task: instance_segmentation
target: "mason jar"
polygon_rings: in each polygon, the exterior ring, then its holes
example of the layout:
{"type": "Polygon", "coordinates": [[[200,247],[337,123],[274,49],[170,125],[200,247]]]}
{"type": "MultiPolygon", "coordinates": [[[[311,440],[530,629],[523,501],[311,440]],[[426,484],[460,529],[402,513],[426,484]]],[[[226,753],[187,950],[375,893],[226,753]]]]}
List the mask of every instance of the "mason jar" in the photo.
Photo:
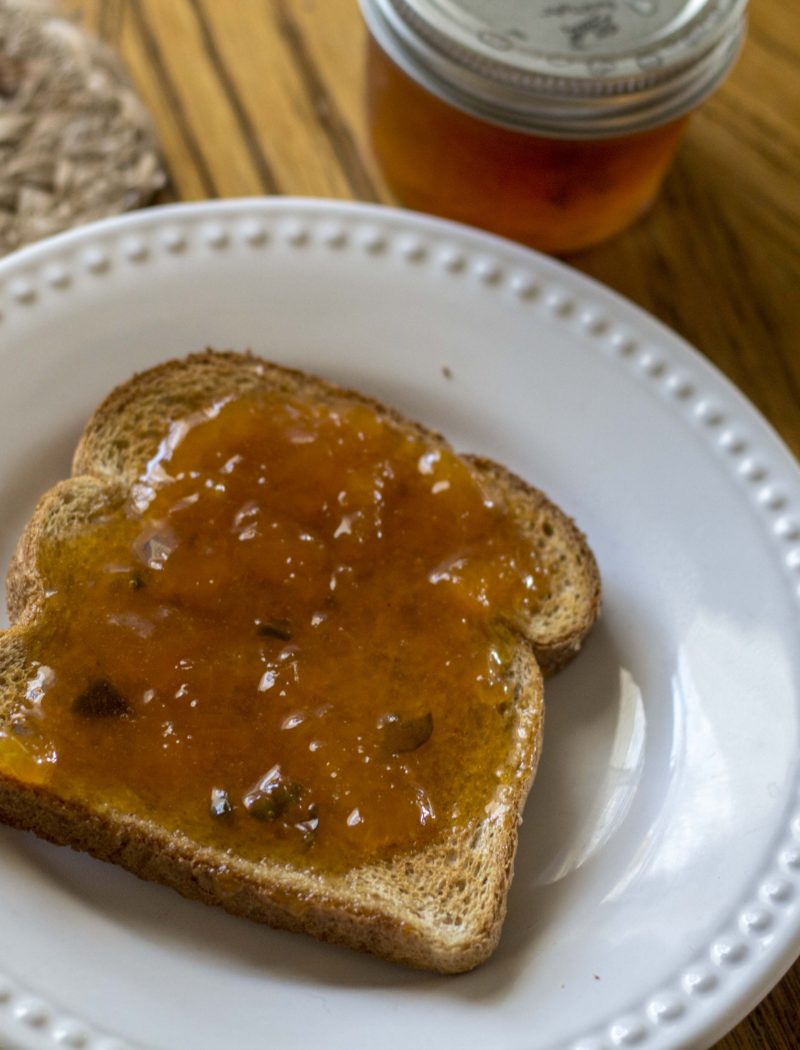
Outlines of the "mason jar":
{"type": "Polygon", "coordinates": [[[692,113],[716,89],[734,63],[744,37],[746,0],[359,0],[368,29],[366,92],[371,143],[388,185],[404,205],[494,231],[550,253],[567,254],[612,237],[644,213],[655,198],[692,113]]]}

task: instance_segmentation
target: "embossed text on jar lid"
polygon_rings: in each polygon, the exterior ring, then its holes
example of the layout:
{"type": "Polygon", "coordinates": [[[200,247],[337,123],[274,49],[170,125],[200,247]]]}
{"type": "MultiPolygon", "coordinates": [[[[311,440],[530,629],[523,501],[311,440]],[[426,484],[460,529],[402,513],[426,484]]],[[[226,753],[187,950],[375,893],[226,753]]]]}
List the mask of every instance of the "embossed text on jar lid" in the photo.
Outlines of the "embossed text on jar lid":
{"type": "Polygon", "coordinates": [[[693,109],[721,82],[736,58],[744,34],[746,0],[465,0],[361,0],[362,12],[375,39],[405,71],[442,98],[474,114],[508,126],[539,133],[577,137],[622,134],[661,124],[693,109]]]}

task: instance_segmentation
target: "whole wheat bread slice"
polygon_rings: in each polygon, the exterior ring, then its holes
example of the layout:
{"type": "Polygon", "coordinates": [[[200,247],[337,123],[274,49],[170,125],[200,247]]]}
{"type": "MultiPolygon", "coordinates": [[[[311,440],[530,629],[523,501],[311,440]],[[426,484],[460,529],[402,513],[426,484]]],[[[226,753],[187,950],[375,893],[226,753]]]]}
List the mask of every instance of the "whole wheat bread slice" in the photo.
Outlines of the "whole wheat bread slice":
{"type": "MultiPolygon", "coordinates": [[[[550,593],[534,615],[510,625],[516,640],[513,665],[515,733],[511,734],[506,795],[492,813],[470,825],[451,828],[420,849],[338,873],[322,872],[265,860],[256,863],[210,847],[107,804],[65,798],[0,769],[0,820],[117,864],[144,878],[170,885],[185,896],[221,906],[238,915],[363,950],[405,964],[452,974],[471,969],[492,954],[500,935],[522,811],[540,754],[543,718],[542,674],[556,670],[574,655],[599,613],[600,581],[595,561],[581,533],[564,513],[538,491],[495,463],[467,456],[487,494],[510,512],[538,550],[549,571],[550,593]]],[[[43,543],[79,532],[131,488],[173,422],[225,397],[262,389],[331,402],[361,402],[436,447],[445,440],[372,400],[309,375],[268,363],[251,355],[208,352],[150,369],[114,390],[90,419],[75,453],[72,478],[58,484],[42,498],[20,540],[8,573],[7,596],[12,627],[0,637],[0,729],[21,705],[29,675],[25,625],[34,624],[45,595],[37,567],[37,552],[43,543]]]]}

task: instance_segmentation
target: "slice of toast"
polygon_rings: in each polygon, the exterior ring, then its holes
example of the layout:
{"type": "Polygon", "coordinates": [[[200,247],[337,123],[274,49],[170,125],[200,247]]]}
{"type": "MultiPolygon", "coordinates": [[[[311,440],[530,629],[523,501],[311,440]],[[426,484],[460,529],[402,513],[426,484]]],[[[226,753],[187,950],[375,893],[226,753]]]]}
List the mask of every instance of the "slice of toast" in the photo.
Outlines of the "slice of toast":
{"type": "MultiPolygon", "coordinates": [[[[409,965],[449,973],[465,971],[485,960],[497,944],[504,915],[522,809],[536,768],[542,741],[543,703],[542,675],[556,671],[576,653],[600,611],[600,581],[594,558],[577,527],[541,493],[498,465],[482,458],[466,457],[487,498],[506,510],[534,546],[548,571],[549,591],[534,613],[505,624],[514,644],[509,673],[513,682],[514,706],[503,799],[478,820],[445,829],[420,848],[330,872],[269,859],[257,862],[208,845],[96,797],[65,796],[0,764],[0,820],[125,867],[141,877],[172,886],[182,894],[277,927],[304,932],[409,965]]],[[[0,732],[9,727],[22,703],[32,675],[27,642],[46,597],[37,559],[44,546],[79,533],[132,490],[173,421],[185,419],[222,399],[262,391],[328,403],[363,404],[433,448],[447,448],[444,439],[362,395],[249,355],[208,352],[153,368],[115,389],[90,419],[75,453],[72,478],[57,485],[42,498],[18,545],[7,576],[7,599],[12,626],[0,639],[0,732]]]]}

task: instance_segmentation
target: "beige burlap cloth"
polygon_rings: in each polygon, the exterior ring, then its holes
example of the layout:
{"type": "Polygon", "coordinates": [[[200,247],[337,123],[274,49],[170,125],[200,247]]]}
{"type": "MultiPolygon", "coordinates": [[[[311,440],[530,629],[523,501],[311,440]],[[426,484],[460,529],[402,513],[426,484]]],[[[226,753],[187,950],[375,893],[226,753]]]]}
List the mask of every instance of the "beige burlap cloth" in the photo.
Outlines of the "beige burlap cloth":
{"type": "Polygon", "coordinates": [[[166,182],[150,117],[133,90],[115,53],[40,0],[0,0],[0,255],[29,242],[78,224],[128,210],[148,201],[166,182]]]}

